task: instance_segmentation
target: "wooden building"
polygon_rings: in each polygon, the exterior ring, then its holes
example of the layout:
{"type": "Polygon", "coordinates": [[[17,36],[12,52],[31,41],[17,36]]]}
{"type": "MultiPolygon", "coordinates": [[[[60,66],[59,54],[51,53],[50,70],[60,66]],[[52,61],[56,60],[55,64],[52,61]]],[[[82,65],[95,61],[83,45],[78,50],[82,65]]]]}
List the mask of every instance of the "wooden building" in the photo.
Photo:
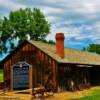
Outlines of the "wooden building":
{"type": "Polygon", "coordinates": [[[81,51],[69,48],[64,48],[64,34],[62,33],[57,33],[55,38],[56,40],[56,45],[52,45],[47,43],[45,43],[38,41],[25,41],[22,43],[17,47],[2,61],[2,65],[4,66],[4,81],[6,85],[6,87],[10,90],[12,90],[36,87],[38,84],[45,85],[50,83],[54,86],[56,91],[70,90],[74,91],[75,90],[80,90],[85,88],[89,88],[91,86],[96,85],[100,85],[100,55],[92,53],[81,51]]]}

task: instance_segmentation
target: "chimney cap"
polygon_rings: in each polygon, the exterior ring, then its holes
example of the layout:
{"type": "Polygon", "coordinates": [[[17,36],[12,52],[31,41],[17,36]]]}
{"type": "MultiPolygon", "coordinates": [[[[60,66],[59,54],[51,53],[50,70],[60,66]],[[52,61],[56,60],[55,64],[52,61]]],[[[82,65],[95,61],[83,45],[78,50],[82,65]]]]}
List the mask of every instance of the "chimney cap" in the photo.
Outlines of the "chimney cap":
{"type": "Polygon", "coordinates": [[[60,32],[58,33],[56,33],[55,39],[58,40],[64,40],[65,36],[64,38],[64,33],[60,32]]]}

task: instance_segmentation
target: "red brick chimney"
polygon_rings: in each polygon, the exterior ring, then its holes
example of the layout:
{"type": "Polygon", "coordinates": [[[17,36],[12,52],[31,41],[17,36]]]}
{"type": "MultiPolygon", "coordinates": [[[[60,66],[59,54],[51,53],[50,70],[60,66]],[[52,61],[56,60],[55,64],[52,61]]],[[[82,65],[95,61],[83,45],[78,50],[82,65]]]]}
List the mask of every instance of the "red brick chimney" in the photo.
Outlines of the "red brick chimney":
{"type": "Polygon", "coordinates": [[[56,38],[56,53],[62,58],[64,58],[64,40],[65,38],[63,33],[56,33],[55,40],[56,38]]]}

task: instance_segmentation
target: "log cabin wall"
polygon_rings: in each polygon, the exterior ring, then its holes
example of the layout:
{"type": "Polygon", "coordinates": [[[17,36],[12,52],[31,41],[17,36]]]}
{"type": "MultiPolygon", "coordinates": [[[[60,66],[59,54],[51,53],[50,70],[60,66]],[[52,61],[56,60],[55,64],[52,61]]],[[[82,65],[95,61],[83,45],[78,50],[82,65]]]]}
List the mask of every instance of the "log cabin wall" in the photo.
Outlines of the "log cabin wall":
{"type": "Polygon", "coordinates": [[[12,78],[12,66],[18,62],[23,61],[24,61],[31,65],[32,67],[32,79],[30,85],[31,83],[31,87],[33,84],[33,87],[37,86],[38,84],[45,85],[46,83],[47,82],[52,81],[53,85],[55,85],[56,88],[57,84],[57,62],[49,56],[43,52],[42,51],[31,44],[30,43],[26,43],[24,44],[20,47],[19,47],[17,51],[16,51],[10,56],[8,57],[10,58],[7,58],[5,63],[4,64],[4,81],[6,85],[7,88],[10,89],[12,88],[11,84],[12,78]]]}
{"type": "Polygon", "coordinates": [[[69,90],[70,86],[69,83],[69,79],[70,81],[73,77],[73,71],[75,71],[75,70],[74,66],[72,69],[72,66],[69,64],[58,64],[58,78],[57,76],[58,84],[58,91],[64,91],[69,90]],[[73,70],[73,68],[74,68],[74,69],[73,70]],[[68,87],[68,85],[69,85],[69,86],[68,87]]]}
{"type": "Polygon", "coordinates": [[[35,54],[34,56],[35,52],[35,48],[30,44],[24,44],[22,47],[18,48],[18,50],[8,58],[4,64],[4,81],[6,85],[7,88],[10,89],[12,88],[11,84],[12,80],[12,68],[13,70],[12,66],[18,62],[21,61],[25,61],[30,64],[30,66],[34,64],[34,61],[33,61],[35,57],[34,58],[35,54]]]}
{"type": "Polygon", "coordinates": [[[56,88],[57,86],[57,62],[49,56],[43,52],[39,50],[38,51],[36,59],[37,58],[38,58],[36,62],[37,62],[36,66],[37,64],[37,75],[32,75],[37,77],[37,81],[35,85],[33,86],[36,86],[36,84],[41,83],[39,84],[45,85],[49,83],[49,82],[53,82],[52,83],[56,88]]]}
{"type": "Polygon", "coordinates": [[[100,76],[99,78],[100,74],[100,66],[93,66],[92,68],[91,66],[90,74],[90,78],[91,84],[92,86],[96,86],[100,85],[100,76]]]}
{"type": "Polygon", "coordinates": [[[83,67],[77,67],[77,65],[75,64],[59,64],[58,67],[58,83],[59,89],[60,91],[69,90],[70,91],[81,90],[85,88],[89,88],[91,84],[90,77],[90,72],[91,68],[83,67]]]}

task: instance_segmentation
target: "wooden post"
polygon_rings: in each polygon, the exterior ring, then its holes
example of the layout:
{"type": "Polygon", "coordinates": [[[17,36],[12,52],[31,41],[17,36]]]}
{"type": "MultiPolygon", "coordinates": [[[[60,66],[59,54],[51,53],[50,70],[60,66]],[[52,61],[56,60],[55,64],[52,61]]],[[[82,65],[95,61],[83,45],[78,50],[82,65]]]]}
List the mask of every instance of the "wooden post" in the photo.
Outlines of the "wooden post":
{"type": "MultiPolygon", "coordinates": [[[[29,67],[29,89],[31,89],[33,88],[33,74],[32,69],[33,71],[32,67],[33,68],[31,64],[29,67]]],[[[32,94],[32,89],[30,92],[30,94],[32,94]]]]}
{"type": "Polygon", "coordinates": [[[31,90],[33,82],[32,77],[32,65],[30,65],[29,70],[30,68],[29,73],[29,87],[31,90]]]}
{"type": "Polygon", "coordinates": [[[10,90],[13,91],[13,67],[14,66],[10,65],[10,78],[11,84],[10,82],[11,88],[10,90]]]}

